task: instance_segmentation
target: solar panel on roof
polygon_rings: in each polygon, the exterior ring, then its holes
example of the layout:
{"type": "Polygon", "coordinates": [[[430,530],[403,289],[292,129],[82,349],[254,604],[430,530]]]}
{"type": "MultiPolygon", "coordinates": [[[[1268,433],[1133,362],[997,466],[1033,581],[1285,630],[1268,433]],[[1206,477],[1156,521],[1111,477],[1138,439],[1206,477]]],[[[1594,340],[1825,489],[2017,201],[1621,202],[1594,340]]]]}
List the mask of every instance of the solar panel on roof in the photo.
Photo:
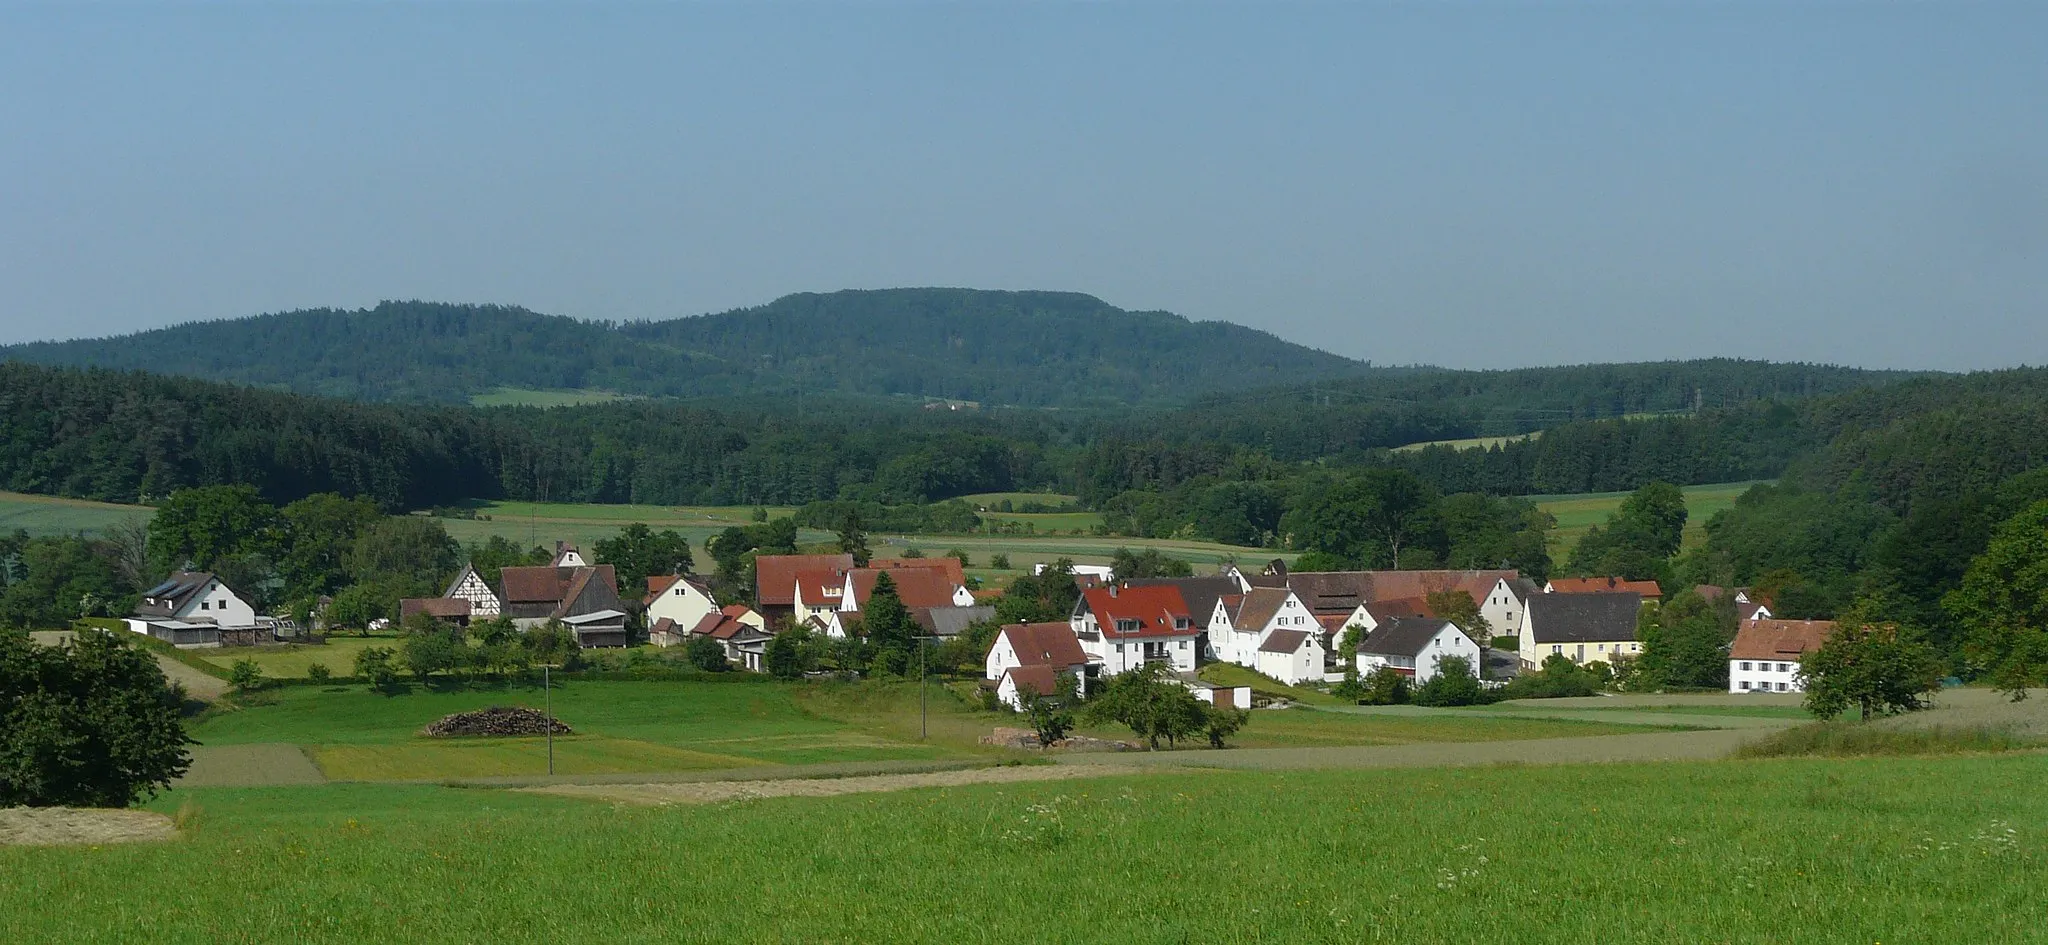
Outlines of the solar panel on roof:
{"type": "Polygon", "coordinates": [[[144,593],[143,597],[155,597],[160,595],[174,587],[178,586],[180,582],[174,579],[166,581],[144,593]]]}

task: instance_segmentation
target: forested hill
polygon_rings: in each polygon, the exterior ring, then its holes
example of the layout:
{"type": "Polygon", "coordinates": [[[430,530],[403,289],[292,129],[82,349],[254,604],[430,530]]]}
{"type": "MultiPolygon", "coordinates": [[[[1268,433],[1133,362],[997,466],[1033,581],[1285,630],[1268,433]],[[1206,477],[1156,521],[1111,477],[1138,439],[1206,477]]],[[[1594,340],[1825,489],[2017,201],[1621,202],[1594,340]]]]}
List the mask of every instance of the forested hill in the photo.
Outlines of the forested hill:
{"type": "Polygon", "coordinates": [[[390,301],[366,310],[316,309],[189,324],[113,338],[0,347],[0,359],[46,364],[142,370],[370,401],[458,403],[499,387],[602,391],[656,397],[713,397],[827,393],[957,399],[999,405],[1076,407],[1182,403],[1201,394],[1363,374],[1368,366],[1239,325],[1192,321],[1166,312],[1128,312],[1081,293],[896,289],[792,295],[761,307],[667,321],[615,325],[533,313],[521,308],[390,301]]]}

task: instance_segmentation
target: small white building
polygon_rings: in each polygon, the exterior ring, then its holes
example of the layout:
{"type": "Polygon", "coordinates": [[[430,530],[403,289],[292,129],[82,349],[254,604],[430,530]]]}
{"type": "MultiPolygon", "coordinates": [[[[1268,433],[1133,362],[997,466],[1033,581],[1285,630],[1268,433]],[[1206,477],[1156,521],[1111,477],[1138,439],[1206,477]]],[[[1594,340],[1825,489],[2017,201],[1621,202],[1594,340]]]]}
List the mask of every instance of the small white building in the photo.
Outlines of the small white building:
{"type": "Polygon", "coordinates": [[[1730,693],[1803,692],[1802,656],[1819,648],[1837,626],[1833,621],[1760,619],[1743,621],[1730,648],[1729,689],[1730,693]]]}
{"type": "Polygon", "coordinates": [[[647,591],[642,601],[647,622],[650,626],[665,618],[681,628],[692,628],[707,616],[721,611],[721,607],[712,595],[708,585],[696,577],[680,575],[662,575],[647,577],[647,591]]]}
{"type": "Polygon", "coordinates": [[[1270,631],[1257,649],[1254,670],[1290,685],[1323,681],[1326,651],[1320,626],[1305,629],[1278,629],[1270,631]]]}
{"type": "Polygon", "coordinates": [[[1006,625],[1000,629],[985,659],[985,679],[1000,680],[1005,672],[1018,667],[1040,665],[1052,667],[1055,672],[1083,672],[1089,660],[1069,623],[1025,623],[1006,625]]]}
{"type": "Polygon", "coordinates": [[[1436,618],[1397,618],[1384,623],[1359,644],[1356,656],[1356,667],[1363,676],[1387,666],[1411,677],[1419,685],[1438,675],[1440,662],[1447,657],[1463,658],[1476,675],[1484,663],[1481,648],[1469,635],[1449,621],[1436,618]]]}
{"type": "Polygon", "coordinates": [[[1208,620],[1209,646],[1217,660],[1255,668],[1262,662],[1261,648],[1273,632],[1280,630],[1320,631],[1320,625],[1294,592],[1284,587],[1256,587],[1241,595],[1232,595],[1219,598],[1208,620]]]}

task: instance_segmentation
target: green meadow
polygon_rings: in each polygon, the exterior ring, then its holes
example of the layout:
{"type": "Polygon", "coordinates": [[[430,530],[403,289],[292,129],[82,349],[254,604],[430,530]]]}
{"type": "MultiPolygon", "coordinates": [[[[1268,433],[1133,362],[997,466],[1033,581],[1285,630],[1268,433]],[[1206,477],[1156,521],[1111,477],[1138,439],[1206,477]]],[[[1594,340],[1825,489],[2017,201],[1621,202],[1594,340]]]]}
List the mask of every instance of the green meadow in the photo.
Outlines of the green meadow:
{"type": "Polygon", "coordinates": [[[2048,757],[2022,754],[1910,760],[1792,760],[1290,772],[1179,772],[811,798],[742,799],[702,806],[630,806],[491,789],[374,785],[178,790],[152,804],[184,824],[173,841],[92,848],[0,848],[0,940],[24,942],[295,943],[472,942],[1023,942],[1548,943],[2031,942],[2048,923],[2048,794],[2014,787],[2048,779],[2048,757]]]}
{"type": "Polygon", "coordinates": [[[21,530],[35,536],[86,534],[101,534],[115,525],[130,521],[144,521],[154,514],[154,509],[144,506],[125,505],[11,492],[0,492],[0,531],[11,532],[21,530]]]}
{"type": "MultiPolygon", "coordinates": [[[[1527,497],[1557,519],[1557,527],[1551,535],[1552,555],[1561,560],[1591,527],[1604,524],[1630,492],[1569,494],[1527,497]]],[[[1739,482],[1681,487],[1689,515],[1683,538],[1688,547],[1705,538],[1704,524],[1716,513],[1732,507],[1737,499],[1758,482],[1739,482]]]]}
{"type": "Polygon", "coordinates": [[[489,391],[472,395],[469,402],[474,406],[483,407],[516,406],[563,407],[607,403],[636,398],[632,396],[608,391],[578,389],[557,390],[511,387],[499,387],[489,391]]]}

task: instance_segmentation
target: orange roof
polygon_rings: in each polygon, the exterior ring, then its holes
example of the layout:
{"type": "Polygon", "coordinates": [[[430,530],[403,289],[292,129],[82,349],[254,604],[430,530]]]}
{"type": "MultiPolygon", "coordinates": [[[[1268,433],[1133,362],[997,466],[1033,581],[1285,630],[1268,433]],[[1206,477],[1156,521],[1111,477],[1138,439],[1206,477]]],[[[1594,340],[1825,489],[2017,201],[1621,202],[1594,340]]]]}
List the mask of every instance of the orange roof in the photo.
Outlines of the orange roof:
{"type": "Polygon", "coordinates": [[[1190,635],[1196,632],[1179,588],[1171,585],[1089,588],[1083,592],[1082,601],[1096,619],[1106,637],[1169,636],[1190,635]],[[1116,628],[1117,621],[1136,621],[1139,628],[1134,631],[1119,632],[1116,628]],[[1176,626],[1176,620],[1187,621],[1185,626],[1176,626]]]}
{"type": "Polygon", "coordinates": [[[961,585],[949,580],[943,569],[930,568],[884,569],[867,568],[850,571],[856,609],[864,607],[881,574],[888,573],[896,587],[899,598],[906,607],[927,607],[952,606],[955,589],[961,585]]]}
{"type": "Polygon", "coordinates": [[[1819,648],[1836,626],[1832,621],[1760,619],[1741,623],[1730,650],[1730,657],[1734,659],[1791,660],[1819,648]]]}
{"type": "Polygon", "coordinates": [[[727,616],[735,618],[742,618],[752,613],[751,609],[742,604],[732,604],[721,607],[721,613],[727,616]]]}
{"type": "Polygon", "coordinates": [[[821,554],[817,555],[782,555],[758,556],[755,563],[757,582],[757,600],[764,606],[792,606],[794,601],[795,576],[799,571],[833,570],[845,571],[855,566],[850,554],[821,554]]]}
{"type": "Polygon", "coordinates": [[[1662,598],[1662,591],[1657,582],[1651,580],[1630,581],[1614,577],[1591,577],[1587,578],[1553,578],[1549,584],[1553,593],[1592,593],[1629,592],[1639,594],[1646,598],[1662,598]]]}
{"type": "Polygon", "coordinates": [[[965,583],[964,571],[958,559],[948,556],[934,558],[877,558],[870,561],[866,567],[879,570],[897,570],[918,568],[942,571],[953,585],[961,585],[965,583]]]}
{"type": "Polygon", "coordinates": [[[1027,688],[1041,696],[1049,696],[1057,694],[1057,676],[1054,667],[1047,665],[1026,665],[1009,668],[1005,673],[1020,693],[1027,688]]]}
{"type": "Polygon", "coordinates": [[[1005,588],[996,587],[971,591],[977,603],[985,603],[997,600],[1003,597],[1005,593],[1005,588]]]}
{"type": "Polygon", "coordinates": [[[844,583],[844,570],[806,570],[793,575],[791,583],[793,594],[799,592],[808,606],[814,609],[827,602],[836,602],[840,600],[844,583]]]}
{"type": "Polygon", "coordinates": [[[676,581],[680,580],[680,575],[651,575],[646,578],[647,586],[647,591],[642,603],[650,603],[656,598],[668,590],[676,581]]]}

